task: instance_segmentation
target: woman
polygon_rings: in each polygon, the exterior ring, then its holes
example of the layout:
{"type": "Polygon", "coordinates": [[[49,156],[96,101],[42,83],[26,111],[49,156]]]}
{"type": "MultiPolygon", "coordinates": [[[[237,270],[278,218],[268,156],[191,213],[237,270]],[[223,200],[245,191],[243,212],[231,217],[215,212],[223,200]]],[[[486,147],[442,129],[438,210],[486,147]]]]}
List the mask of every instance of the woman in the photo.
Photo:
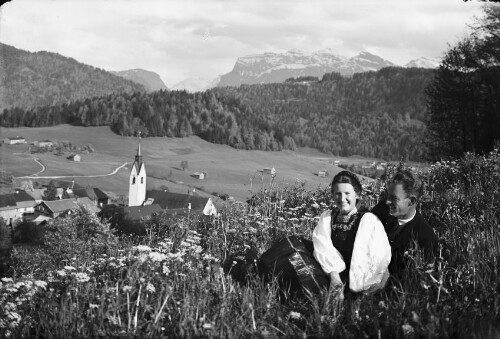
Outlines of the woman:
{"type": "Polygon", "coordinates": [[[344,282],[352,292],[373,292],[383,287],[389,276],[388,268],[391,258],[391,248],[383,226],[379,219],[373,214],[369,212],[362,206],[360,197],[362,192],[362,186],[355,174],[348,171],[341,171],[332,179],[332,190],[333,200],[336,206],[332,211],[328,210],[322,213],[312,236],[314,248],[313,256],[319,263],[324,272],[330,277],[330,288],[342,288],[344,282]]]}

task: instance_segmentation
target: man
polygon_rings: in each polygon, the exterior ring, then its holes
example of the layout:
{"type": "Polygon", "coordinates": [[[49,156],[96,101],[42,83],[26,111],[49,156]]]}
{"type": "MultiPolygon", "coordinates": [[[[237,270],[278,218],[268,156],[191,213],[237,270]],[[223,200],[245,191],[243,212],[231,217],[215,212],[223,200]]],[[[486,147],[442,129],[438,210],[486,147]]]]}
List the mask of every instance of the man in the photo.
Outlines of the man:
{"type": "Polygon", "coordinates": [[[423,193],[423,183],[415,174],[408,170],[398,170],[390,182],[388,189],[386,198],[373,208],[372,212],[382,221],[388,236],[392,251],[392,258],[389,267],[390,274],[392,274],[402,271],[406,265],[404,254],[407,251],[416,243],[426,259],[432,258],[437,252],[437,238],[432,228],[417,210],[419,200],[423,193]]]}

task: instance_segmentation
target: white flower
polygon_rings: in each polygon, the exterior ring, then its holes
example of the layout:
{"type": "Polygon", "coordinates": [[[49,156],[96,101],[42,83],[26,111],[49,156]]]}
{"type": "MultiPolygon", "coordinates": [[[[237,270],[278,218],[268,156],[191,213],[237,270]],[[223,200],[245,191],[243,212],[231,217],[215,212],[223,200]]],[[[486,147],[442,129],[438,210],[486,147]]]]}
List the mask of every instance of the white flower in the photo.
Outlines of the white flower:
{"type": "Polygon", "coordinates": [[[203,328],[206,329],[212,329],[214,327],[213,324],[209,323],[205,323],[204,325],[203,323],[203,328]]]}
{"type": "Polygon", "coordinates": [[[140,252],[150,252],[152,250],[151,247],[144,245],[140,245],[132,247],[132,249],[137,251],[140,252]]]}
{"type": "Polygon", "coordinates": [[[90,278],[86,273],[80,272],[76,274],[75,277],[77,281],[77,282],[81,283],[86,282],[90,280],[90,278]]]}
{"type": "Polygon", "coordinates": [[[89,303],[89,308],[94,309],[99,307],[99,305],[97,304],[89,303]]]}
{"type": "Polygon", "coordinates": [[[130,292],[132,289],[132,287],[128,285],[126,285],[122,288],[123,292],[129,293],[127,292],[130,292]]]}
{"type": "Polygon", "coordinates": [[[36,287],[43,288],[41,289],[46,289],[47,283],[47,282],[39,280],[36,280],[34,283],[36,287]]]}
{"type": "Polygon", "coordinates": [[[404,335],[410,335],[414,333],[414,330],[412,326],[408,324],[404,324],[403,326],[402,324],[402,327],[404,335]]]}
{"type": "Polygon", "coordinates": [[[5,277],[1,279],[2,282],[7,283],[13,282],[13,280],[14,279],[5,277]]]}
{"type": "Polygon", "coordinates": [[[301,318],[302,316],[299,312],[291,311],[289,315],[289,316],[291,319],[295,319],[296,320],[301,318]]]}
{"type": "Polygon", "coordinates": [[[77,269],[72,266],[65,266],[64,269],[70,271],[75,270],[77,269]]]}
{"type": "Polygon", "coordinates": [[[152,252],[148,254],[151,261],[156,262],[160,262],[166,259],[167,257],[167,255],[157,252],[152,252]]]}
{"type": "Polygon", "coordinates": [[[157,292],[156,291],[156,290],[153,284],[149,283],[148,283],[146,287],[146,291],[147,291],[151,293],[157,292]]]}

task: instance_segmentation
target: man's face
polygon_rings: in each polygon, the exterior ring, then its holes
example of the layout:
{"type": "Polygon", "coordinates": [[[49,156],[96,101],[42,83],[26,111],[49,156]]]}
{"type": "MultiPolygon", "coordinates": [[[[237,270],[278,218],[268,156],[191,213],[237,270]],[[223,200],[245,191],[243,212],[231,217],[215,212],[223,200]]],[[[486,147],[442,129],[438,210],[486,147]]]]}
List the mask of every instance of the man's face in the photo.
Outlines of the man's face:
{"type": "Polygon", "coordinates": [[[388,191],[388,195],[385,203],[389,205],[391,215],[400,219],[405,219],[410,218],[415,206],[411,199],[404,190],[402,184],[390,184],[388,191]]]}

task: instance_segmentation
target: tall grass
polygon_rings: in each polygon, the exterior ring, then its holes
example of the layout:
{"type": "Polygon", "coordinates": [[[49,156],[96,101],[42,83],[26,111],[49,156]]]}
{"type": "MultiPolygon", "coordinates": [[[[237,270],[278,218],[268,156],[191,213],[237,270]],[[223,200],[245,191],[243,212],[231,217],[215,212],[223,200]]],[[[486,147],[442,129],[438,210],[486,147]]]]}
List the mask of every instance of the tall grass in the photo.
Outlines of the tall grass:
{"type": "MultiPolygon", "coordinates": [[[[438,233],[441,254],[432,262],[424,262],[417,252],[408,252],[409,266],[403,276],[390,282],[385,290],[373,295],[346,295],[344,301],[332,299],[327,304],[322,296],[304,300],[282,301],[276,282],[263,283],[251,269],[247,272],[247,283],[238,283],[228,274],[243,262],[252,267],[255,259],[277,240],[287,235],[297,235],[309,238],[320,213],[330,206],[328,187],[308,193],[300,183],[288,186],[277,185],[273,180],[252,186],[255,191],[250,205],[228,202],[219,217],[207,220],[180,219],[174,222],[163,215],[146,223],[148,235],[141,238],[118,238],[106,224],[84,210],[71,218],[55,220],[47,226],[41,246],[15,248],[12,254],[12,273],[0,283],[0,337],[94,337],[98,336],[175,337],[422,337],[492,337],[500,335],[500,211],[500,155],[496,150],[486,157],[470,154],[453,162],[436,163],[422,175],[428,187],[420,210],[438,233]]],[[[386,185],[382,180],[365,186],[365,203],[373,206],[386,185]]]]}

